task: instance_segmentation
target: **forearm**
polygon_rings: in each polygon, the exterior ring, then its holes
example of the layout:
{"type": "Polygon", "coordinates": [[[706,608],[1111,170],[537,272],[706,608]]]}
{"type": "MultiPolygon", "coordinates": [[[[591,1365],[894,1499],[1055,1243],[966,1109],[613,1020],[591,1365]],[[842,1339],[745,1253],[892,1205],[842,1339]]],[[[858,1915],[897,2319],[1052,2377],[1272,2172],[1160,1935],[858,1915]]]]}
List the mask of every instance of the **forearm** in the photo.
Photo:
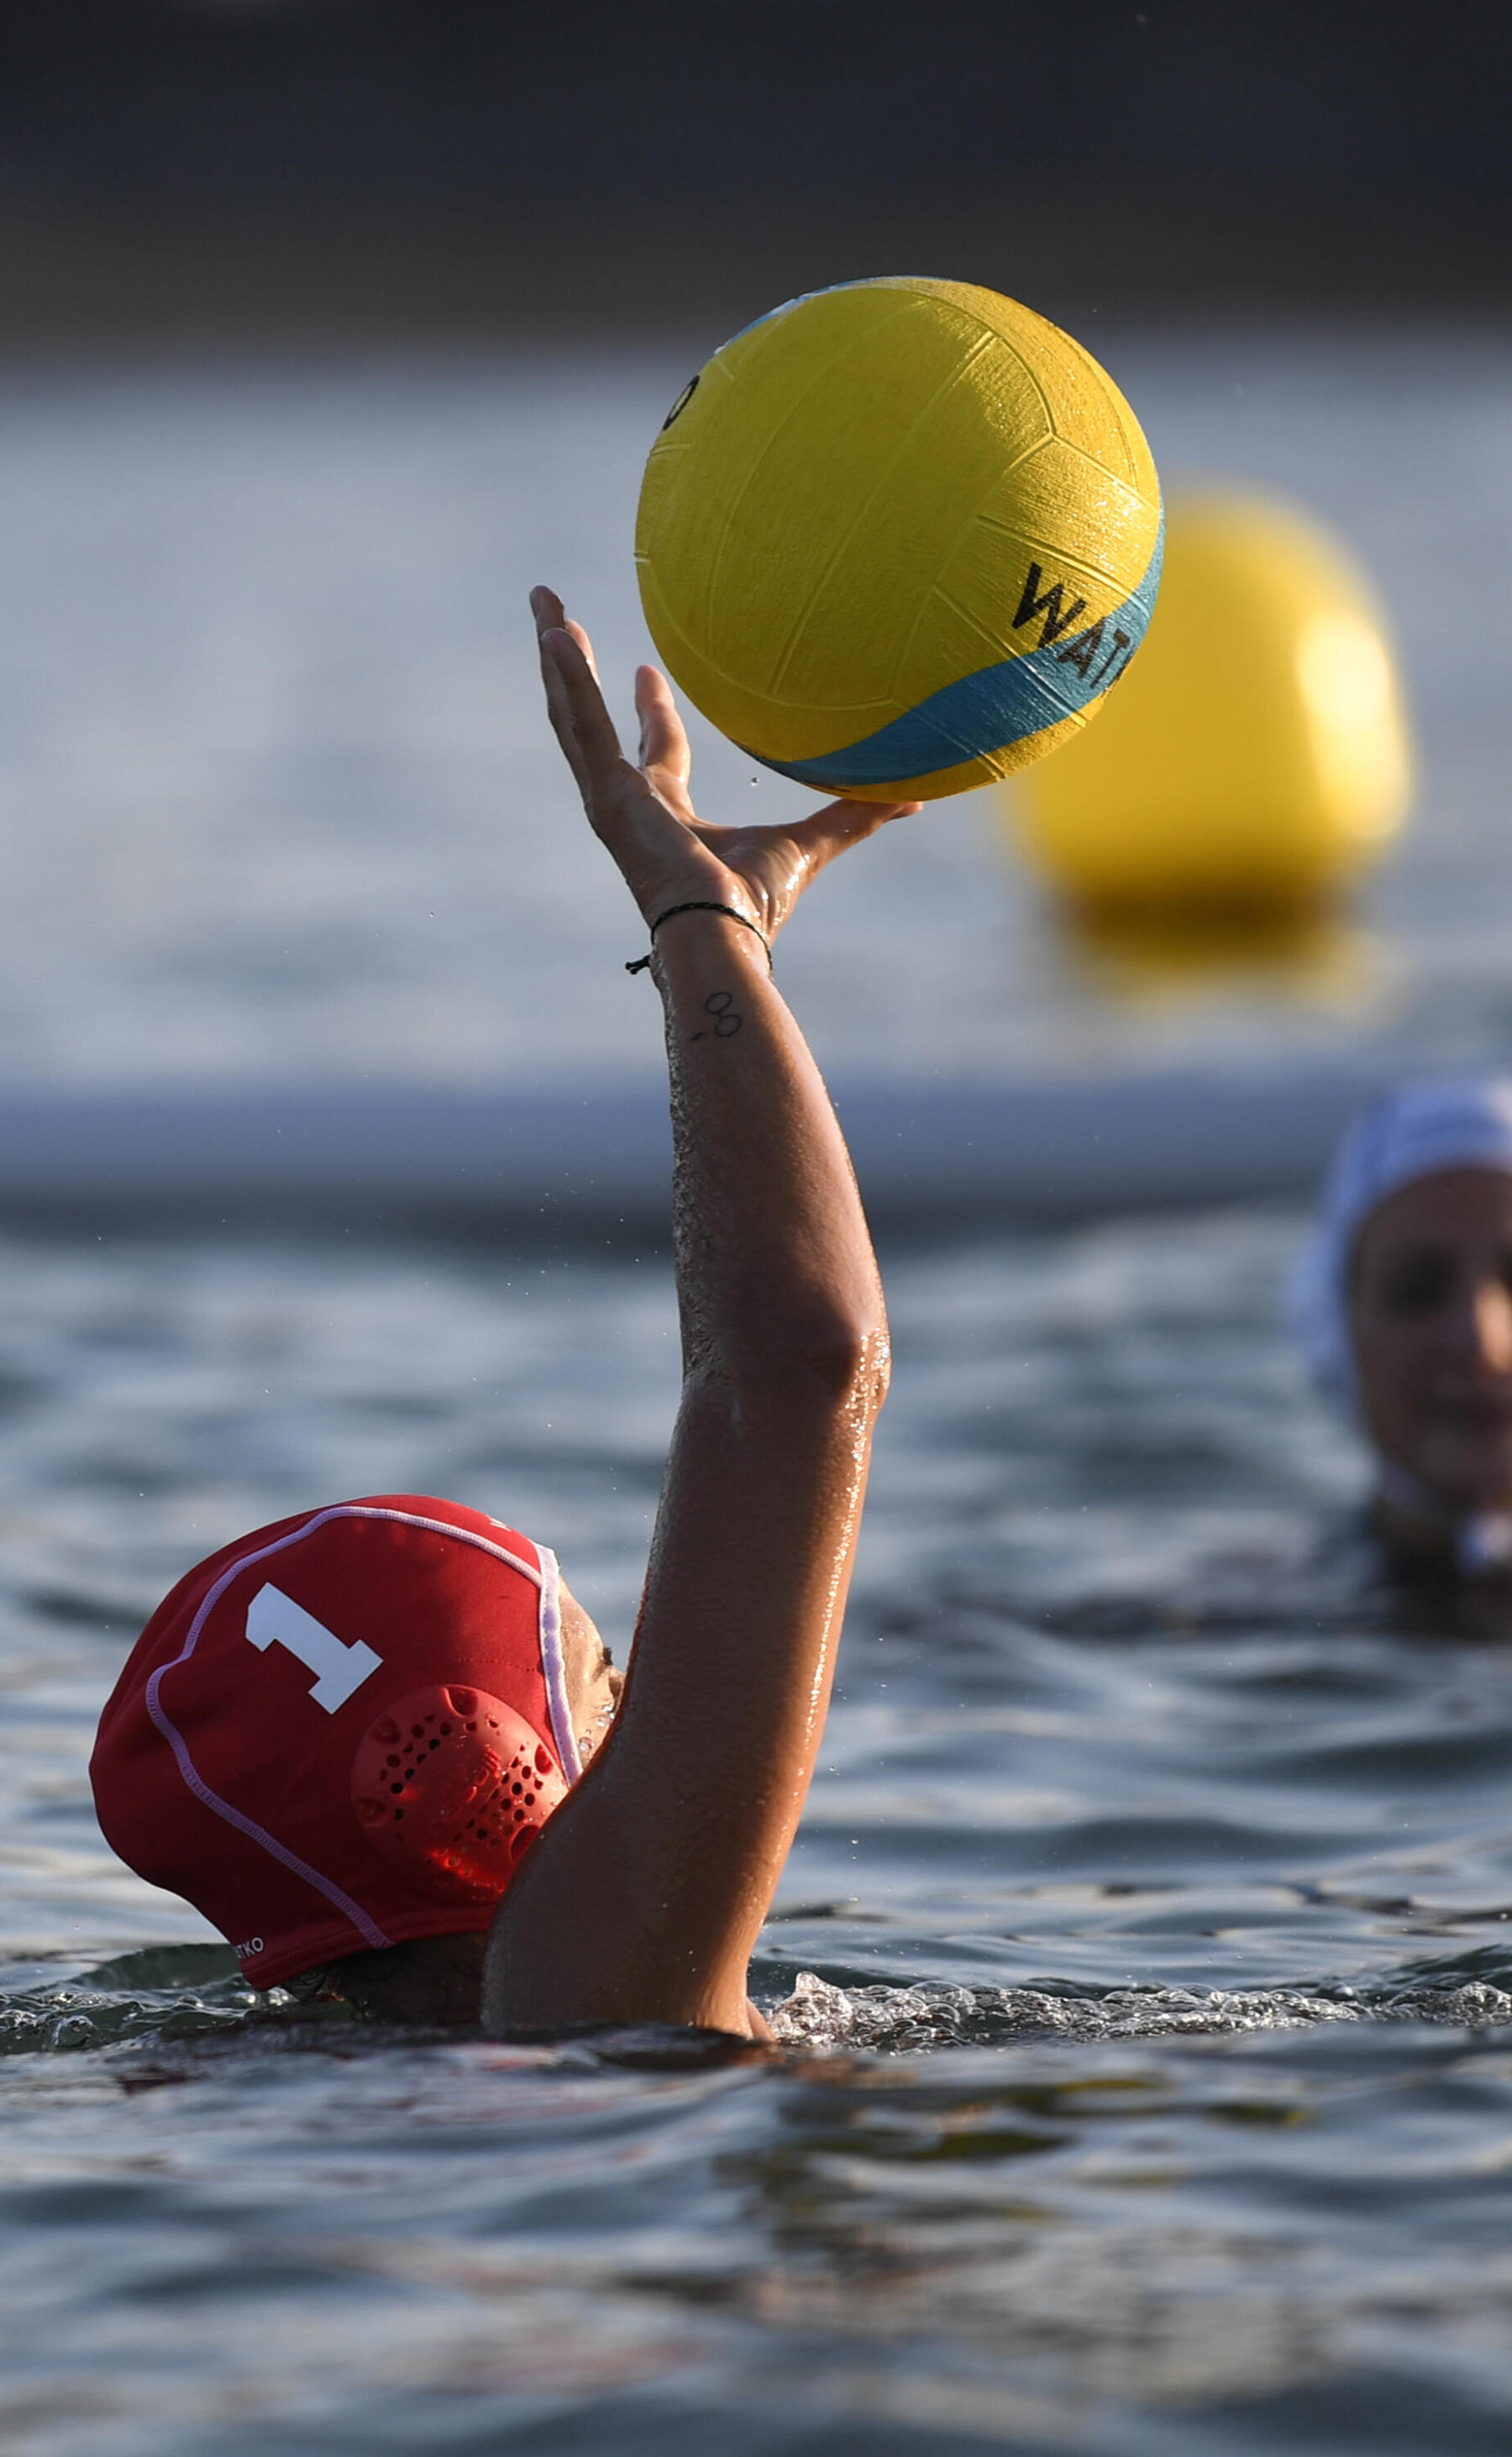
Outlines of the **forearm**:
{"type": "Polygon", "coordinates": [[[653,1755],[686,1729],[691,1703],[703,1699],[695,1749],[679,1748],[679,1785],[700,1848],[669,1852],[646,1871],[643,1898],[658,1904],[688,1949],[691,1969],[713,1967],[716,1933],[737,1936],[736,1969],[754,1941],[800,1815],[829,1702],[878,1411],[886,1391],[890,1357],[881,1286],[848,1153],[817,1065],[771,978],[760,943],[736,922],[700,915],[659,931],[657,973],[666,1011],[674,1135],[674,1235],[685,1381],[649,1564],[638,1646],[618,1737],[653,1755]],[[710,1866],[745,1881],[711,1890],[710,1866]],[[746,1898],[732,1923],[732,1892],[746,1898]]]}
{"type": "Polygon", "coordinates": [[[505,1900],[491,1961],[490,2017],[497,2025],[644,2016],[744,2028],[745,1966],[800,1816],[826,1713],[865,1486],[872,1431],[887,1376],[886,1326],[880,1283],[847,1153],[817,1067],[769,976],[759,941],[735,922],[700,915],[660,930],[655,969],[666,1006],[674,1118],[676,1251],[686,1373],[627,1686],[614,1728],[567,1812],[559,1813],[505,1900]]]}
{"type": "Polygon", "coordinates": [[[674,1147],[673,1234],[685,1375],[749,1386],[781,1377],[847,1387],[858,1372],[885,1370],[886,1319],[880,1279],[850,1159],[818,1070],[770,974],[760,942],[750,930],[718,913],[678,915],[658,931],[654,970],[665,1010],[674,1147]]]}

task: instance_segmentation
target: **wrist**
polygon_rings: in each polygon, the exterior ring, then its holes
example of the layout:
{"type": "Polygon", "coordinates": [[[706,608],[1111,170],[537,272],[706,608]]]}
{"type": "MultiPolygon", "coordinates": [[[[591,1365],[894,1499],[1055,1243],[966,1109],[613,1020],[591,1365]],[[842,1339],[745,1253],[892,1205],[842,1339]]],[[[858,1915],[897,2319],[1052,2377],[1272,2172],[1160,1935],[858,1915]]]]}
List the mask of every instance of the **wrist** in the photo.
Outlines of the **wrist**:
{"type": "MultiPolygon", "coordinates": [[[[707,1014],[715,1014],[709,1001],[745,1015],[772,986],[770,958],[759,938],[728,916],[710,914],[680,919],[659,933],[652,951],[651,973],[669,1019],[680,1014],[689,1027],[689,1038],[699,1038],[708,1028],[707,1014]]],[[[737,1027],[716,1022],[715,1037],[727,1041],[737,1027]]]]}
{"type": "Polygon", "coordinates": [[[660,953],[660,934],[666,925],[672,925],[673,936],[685,935],[684,924],[701,924],[705,935],[711,924],[719,928],[726,937],[745,940],[747,954],[753,952],[752,942],[760,949],[769,975],[773,968],[771,939],[757,922],[736,905],[711,898],[699,898],[669,904],[648,920],[652,943],[651,954],[627,964],[626,971],[632,974],[651,968],[652,956],[660,953]]]}

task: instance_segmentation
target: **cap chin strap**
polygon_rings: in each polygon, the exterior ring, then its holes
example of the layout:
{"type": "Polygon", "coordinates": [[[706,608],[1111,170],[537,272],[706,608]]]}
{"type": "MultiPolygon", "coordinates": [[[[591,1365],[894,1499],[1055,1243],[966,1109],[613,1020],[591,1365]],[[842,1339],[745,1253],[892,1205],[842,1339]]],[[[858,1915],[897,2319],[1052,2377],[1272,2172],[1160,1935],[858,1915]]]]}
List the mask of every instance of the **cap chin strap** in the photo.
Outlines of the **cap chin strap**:
{"type": "Polygon", "coordinates": [[[540,1571],[539,1634],[541,1660],[552,1734],[558,1756],[569,1784],[575,1783],[583,1770],[568,1694],[560,1606],[560,1575],[555,1555],[550,1549],[536,1543],[540,1571]]]}
{"type": "Polygon", "coordinates": [[[1460,1575],[1471,1579],[1512,1570],[1512,1511],[1458,1513],[1413,1473],[1389,1459],[1381,1461],[1377,1483],[1378,1497],[1446,1541],[1460,1575]]]}

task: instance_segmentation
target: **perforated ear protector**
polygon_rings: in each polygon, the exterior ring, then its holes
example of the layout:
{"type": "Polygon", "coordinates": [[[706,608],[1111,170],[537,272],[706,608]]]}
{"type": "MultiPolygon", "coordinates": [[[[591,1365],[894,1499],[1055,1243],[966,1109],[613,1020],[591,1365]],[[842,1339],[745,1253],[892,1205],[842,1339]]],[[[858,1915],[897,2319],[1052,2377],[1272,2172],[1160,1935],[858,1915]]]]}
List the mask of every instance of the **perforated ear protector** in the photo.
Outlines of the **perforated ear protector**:
{"type": "Polygon", "coordinates": [[[352,1804],[367,1842],[424,1889],[450,1902],[464,1886],[481,1902],[494,1902],[568,1786],[555,1759],[520,1714],[499,1698],[465,1686],[437,1684],[409,1693],[375,1721],[357,1746],[351,1776],[352,1804]]]}

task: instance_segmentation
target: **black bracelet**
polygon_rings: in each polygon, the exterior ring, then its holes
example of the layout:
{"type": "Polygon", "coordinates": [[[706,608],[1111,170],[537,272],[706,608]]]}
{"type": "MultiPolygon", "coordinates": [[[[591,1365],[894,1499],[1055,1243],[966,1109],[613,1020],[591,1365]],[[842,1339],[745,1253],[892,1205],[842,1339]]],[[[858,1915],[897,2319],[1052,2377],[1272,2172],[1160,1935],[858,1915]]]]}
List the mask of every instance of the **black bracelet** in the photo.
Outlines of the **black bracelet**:
{"type": "MultiPolygon", "coordinates": [[[[648,926],[653,941],[657,931],[665,921],[683,913],[707,911],[723,914],[735,919],[757,937],[767,956],[770,973],[773,963],[771,943],[759,927],[747,917],[726,903],[710,900],[694,900],[669,908],[648,926]]],[[[627,974],[635,975],[649,968],[652,957],[649,954],[636,960],[626,964],[627,974]]]]}

